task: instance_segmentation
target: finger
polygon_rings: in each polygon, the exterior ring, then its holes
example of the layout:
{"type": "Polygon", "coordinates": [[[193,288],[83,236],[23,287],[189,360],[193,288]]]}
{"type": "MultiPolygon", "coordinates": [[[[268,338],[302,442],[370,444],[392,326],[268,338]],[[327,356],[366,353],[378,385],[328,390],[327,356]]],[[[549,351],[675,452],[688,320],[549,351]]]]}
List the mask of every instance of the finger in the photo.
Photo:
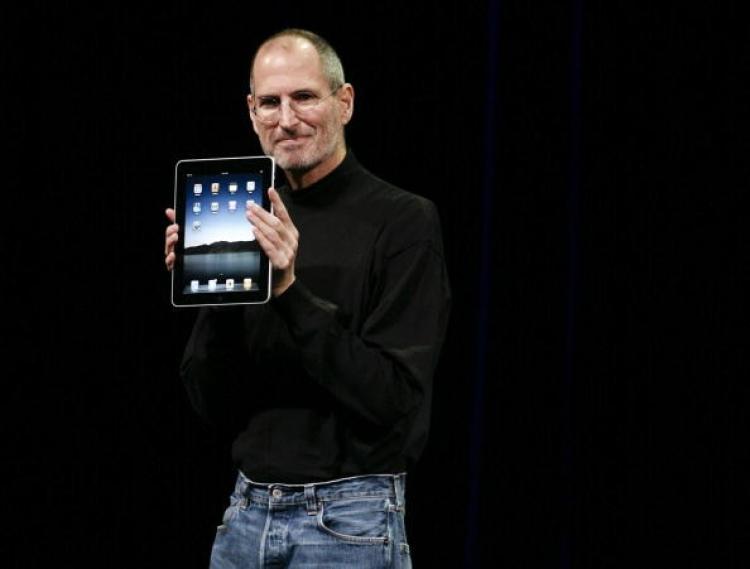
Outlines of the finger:
{"type": "MultiPolygon", "coordinates": [[[[270,226],[261,220],[257,220],[255,224],[255,236],[264,251],[275,267],[283,269],[288,267],[294,257],[295,249],[294,244],[283,237],[276,228],[270,226]]],[[[277,227],[282,227],[277,219],[277,227]]]]}
{"type": "Polygon", "coordinates": [[[257,214],[258,210],[250,213],[251,221],[255,229],[256,238],[260,234],[275,246],[278,247],[286,243],[289,239],[288,232],[279,219],[274,216],[270,216],[270,219],[263,219],[257,214]]]}
{"type": "Polygon", "coordinates": [[[272,214],[264,210],[256,204],[251,204],[247,211],[247,217],[251,224],[255,227],[261,226],[263,230],[270,239],[276,239],[270,234],[275,231],[283,241],[289,239],[289,233],[279,218],[272,214]]]}
{"type": "Polygon", "coordinates": [[[174,248],[175,244],[179,239],[179,226],[175,222],[176,218],[174,208],[165,208],[165,215],[171,223],[166,229],[165,234],[165,264],[168,271],[172,271],[174,266],[175,258],[174,248]]]}
{"type": "Polygon", "coordinates": [[[267,256],[271,264],[275,268],[283,269],[289,266],[288,260],[288,256],[281,247],[269,239],[268,236],[257,230],[256,235],[256,239],[267,256]]]}
{"type": "MultiPolygon", "coordinates": [[[[292,221],[290,216],[279,194],[274,188],[269,189],[269,198],[273,207],[273,213],[264,209],[253,202],[249,203],[248,211],[254,212],[261,219],[272,226],[276,225],[275,219],[287,227],[291,235],[298,236],[298,232],[292,221]]],[[[253,220],[249,218],[251,222],[253,220]]]]}
{"type": "Polygon", "coordinates": [[[291,219],[278,191],[275,190],[275,188],[270,188],[268,192],[270,200],[273,206],[274,213],[282,222],[287,223],[291,223],[291,219]]]}
{"type": "Polygon", "coordinates": [[[171,253],[174,249],[174,245],[179,239],[179,235],[176,229],[172,232],[167,234],[165,241],[165,255],[171,253]]]}
{"type": "Polygon", "coordinates": [[[169,253],[165,258],[165,262],[167,270],[172,271],[174,266],[175,258],[175,254],[173,253],[169,253]]]}
{"type": "Polygon", "coordinates": [[[255,218],[263,221],[267,224],[271,226],[281,223],[275,215],[269,212],[254,202],[251,202],[245,211],[249,214],[249,218],[252,223],[252,216],[255,216],[255,218]]]}
{"type": "Polygon", "coordinates": [[[268,192],[274,206],[274,213],[282,222],[288,230],[292,239],[296,241],[299,239],[299,232],[296,227],[278,191],[272,188],[268,192]]]}

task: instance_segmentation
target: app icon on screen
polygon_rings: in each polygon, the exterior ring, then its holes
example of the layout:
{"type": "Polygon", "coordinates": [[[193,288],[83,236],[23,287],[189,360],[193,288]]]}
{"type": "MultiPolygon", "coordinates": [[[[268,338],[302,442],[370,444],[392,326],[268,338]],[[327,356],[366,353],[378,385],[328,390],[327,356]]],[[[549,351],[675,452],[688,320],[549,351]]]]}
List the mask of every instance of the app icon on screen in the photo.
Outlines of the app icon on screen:
{"type": "Polygon", "coordinates": [[[193,210],[193,213],[197,215],[201,213],[201,203],[199,202],[194,202],[192,210],[193,210]]]}
{"type": "Polygon", "coordinates": [[[252,193],[254,190],[255,192],[255,181],[247,181],[246,187],[247,191],[247,192],[252,193]]]}
{"type": "Polygon", "coordinates": [[[213,182],[211,185],[211,192],[214,196],[215,195],[219,193],[219,183],[217,182],[213,182]]]}
{"type": "Polygon", "coordinates": [[[190,287],[192,292],[197,292],[199,289],[199,281],[197,280],[191,280],[190,287]]]}
{"type": "Polygon", "coordinates": [[[243,287],[245,290],[249,290],[252,289],[252,278],[244,278],[243,281],[243,287]]]}
{"type": "Polygon", "coordinates": [[[212,201],[210,205],[210,210],[212,214],[217,214],[219,211],[219,202],[217,201],[212,201]]]}
{"type": "Polygon", "coordinates": [[[200,231],[202,226],[202,224],[200,220],[194,220],[192,226],[194,231],[200,231]]]}
{"type": "Polygon", "coordinates": [[[195,196],[200,196],[202,193],[202,184],[198,183],[196,183],[195,185],[194,183],[193,191],[195,196]]]}
{"type": "Polygon", "coordinates": [[[210,279],[208,282],[208,290],[211,291],[215,291],[217,287],[217,279],[210,279]]]}
{"type": "Polygon", "coordinates": [[[229,200],[228,203],[228,209],[231,213],[232,212],[236,211],[237,207],[237,201],[235,200],[229,200]]]}
{"type": "Polygon", "coordinates": [[[236,193],[238,189],[238,185],[237,182],[230,182],[228,187],[230,194],[232,194],[236,193]]]}
{"type": "Polygon", "coordinates": [[[225,282],[225,288],[230,290],[234,288],[235,283],[234,279],[230,278],[227,278],[225,282]]]}

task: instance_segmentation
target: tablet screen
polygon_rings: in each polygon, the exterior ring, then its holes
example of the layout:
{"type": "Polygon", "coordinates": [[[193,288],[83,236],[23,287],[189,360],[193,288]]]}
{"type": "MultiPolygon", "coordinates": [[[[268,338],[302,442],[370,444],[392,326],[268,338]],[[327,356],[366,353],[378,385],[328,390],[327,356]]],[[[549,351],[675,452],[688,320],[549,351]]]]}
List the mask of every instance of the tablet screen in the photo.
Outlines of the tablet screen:
{"type": "Polygon", "coordinates": [[[197,306],[261,303],[270,299],[270,262],[255,239],[250,222],[246,218],[245,211],[248,204],[254,202],[266,209],[270,209],[267,191],[274,181],[274,163],[272,158],[264,156],[182,160],[177,163],[175,174],[175,212],[180,231],[180,238],[175,248],[176,257],[172,278],[172,302],[174,306],[197,306]]]}

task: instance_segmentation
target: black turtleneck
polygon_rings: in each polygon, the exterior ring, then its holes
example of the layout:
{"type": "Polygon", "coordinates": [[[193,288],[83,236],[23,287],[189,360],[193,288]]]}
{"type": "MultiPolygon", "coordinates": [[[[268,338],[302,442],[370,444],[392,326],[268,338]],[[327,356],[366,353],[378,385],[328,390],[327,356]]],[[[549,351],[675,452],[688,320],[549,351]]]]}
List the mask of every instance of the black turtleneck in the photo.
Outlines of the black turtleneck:
{"type": "Polygon", "coordinates": [[[182,375],[193,405],[203,417],[233,435],[232,455],[239,468],[254,481],[296,483],[318,481],[363,474],[407,472],[420,455],[428,434],[433,374],[446,329],[451,295],[444,262],[439,219],[434,205],[426,199],[394,187],[371,174],[348,152],[343,162],[327,176],[309,187],[293,191],[283,186],[279,191],[300,234],[295,283],[268,304],[226,308],[202,308],[183,356],[182,375]]]}

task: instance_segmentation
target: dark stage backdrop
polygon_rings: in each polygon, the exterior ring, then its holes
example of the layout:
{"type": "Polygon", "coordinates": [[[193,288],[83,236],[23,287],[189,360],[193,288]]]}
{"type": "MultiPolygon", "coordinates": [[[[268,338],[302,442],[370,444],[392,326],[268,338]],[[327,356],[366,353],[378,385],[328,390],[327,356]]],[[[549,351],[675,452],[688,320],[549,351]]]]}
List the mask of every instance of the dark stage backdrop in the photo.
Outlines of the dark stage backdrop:
{"type": "Polygon", "coordinates": [[[54,5],[2,8],[3,243],[4,359],[2,410],[2,509],[6,516],[2,567],[204,567],[234,476],[227,443],[200,422],[190,407],[176,371],[194,312],[171,309],[163,256],[164,208],[171,204],[174,163],[180,158],[260,154],[245,108],[249,59],[259,40],[284,26],[317,30],[337,47],[357,97],[348,141],[362,162],[381,177],[435,201],[441,213],[454,300],[451,324],[435,386],[432,435],[422,461],[409,478],[407,524],[416,568],[740,567],[740,537],[731,521],[746,487],[739,465],[746,454],[746,335],[742,336],[747,245],[735,200],[748,180],[738,124],[747,117],[748,92],[739,79],[749,66],[739,18],[730,8],[710,13],[671,2],[643,11],[580,0],[551,6],[497,1],[446,4],[310,2],[305,6],[216,3],[97,6],[54,5]]]}

